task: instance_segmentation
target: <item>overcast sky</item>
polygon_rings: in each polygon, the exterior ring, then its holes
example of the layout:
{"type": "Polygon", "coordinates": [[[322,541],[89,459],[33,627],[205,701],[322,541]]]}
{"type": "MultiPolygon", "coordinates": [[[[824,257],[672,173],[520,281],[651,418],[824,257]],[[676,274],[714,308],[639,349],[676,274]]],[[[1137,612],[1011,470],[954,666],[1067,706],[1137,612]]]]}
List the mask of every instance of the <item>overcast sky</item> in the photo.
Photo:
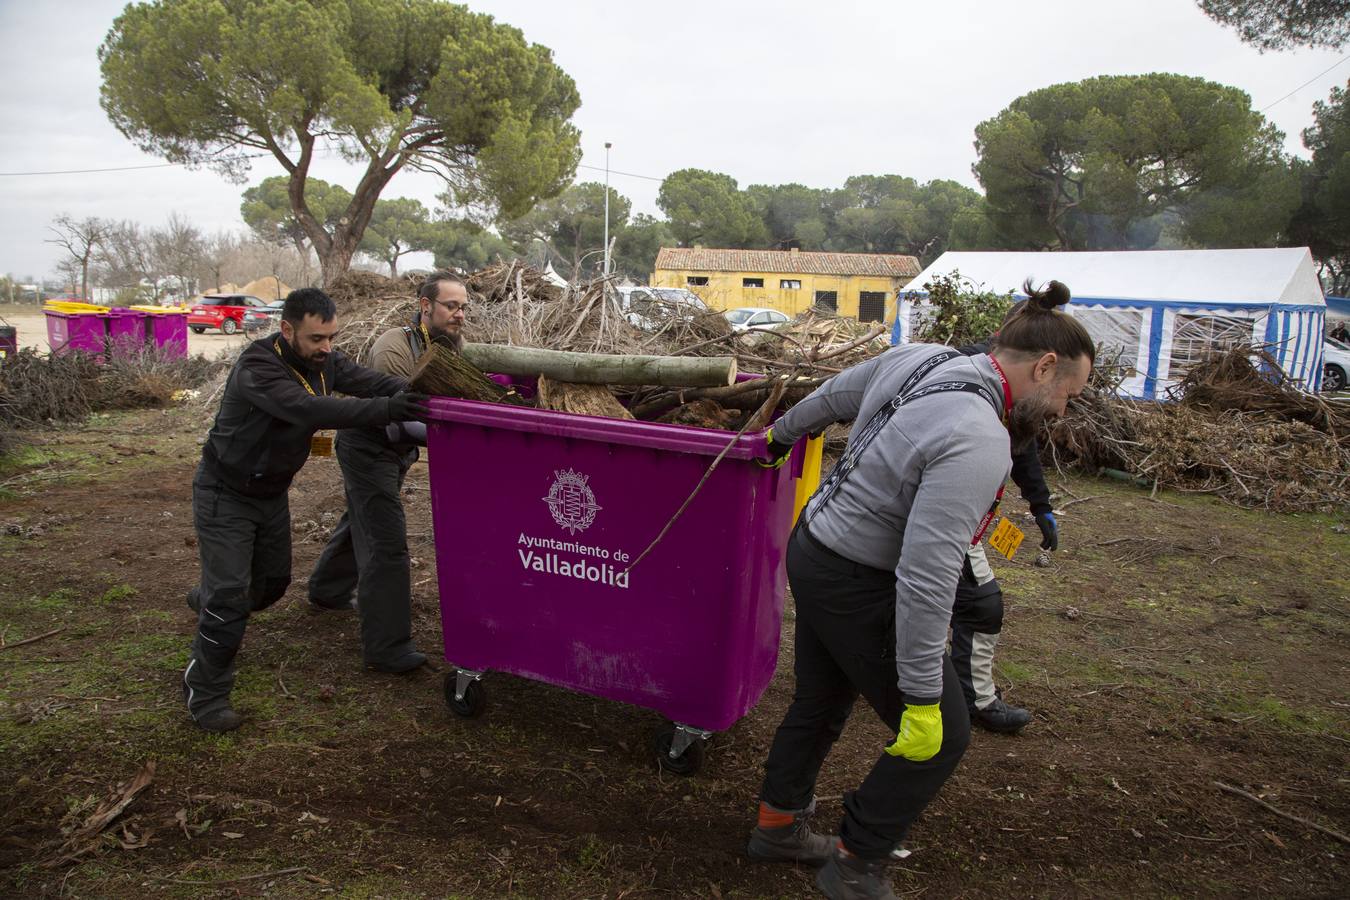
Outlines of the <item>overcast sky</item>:
{"type": "MultiPolygon", "coordinates": [[[[557,62],[576,80],[583,103],[576,116],[585,155],[577,180],[604,180],[605,141],[611,141],[611,185],[634,201],[634,211],[659,214],[654,201],[661,177],[678,168],[697,167],[728,173],[744,184],[797,182],[817,187],[839,186],[849,174],[902,174],[919,180],[951,178],[978,188],[971,172],[974,127],[1029,90],[1097,75],[1174,72],[1241,87],[1285,134],[1287,151],[1307,156],[1298,134],[1311,123],[1311,105],[1350,76],[1346,54],[1312,50],[1259,54],[1199,12],[1193,0],[1021,0],[1015,3],[953,0],[938,3],[774,0],[627,0],[477,0],[468,5],[522,29],[529,40],[553,48],[557,62]]],[[[0,173],[153,165],[163,161],[138,151],[111,126],[98,104],[97,49],[124,3],[113,0],[0,0],[0,173]]],[[[0,175],[0,270],[20,277],[52,273],[60,251],[45,242],[46,227],[58,213],[132,220],[155,226],[178,210],[205,230],[240,229],[240,186],[207,171],[170,168],[68,175],[0,175]]],[[[434,208],[438,184],[431,176],[401,172],[383,196],[411,196],[434,208]]],[[[358,171],[329,157],[314,167],[315,176],[354,187],[358,171]]],[[[249,176],[250,185],[282,170],[260,159],[249,176]]]]}

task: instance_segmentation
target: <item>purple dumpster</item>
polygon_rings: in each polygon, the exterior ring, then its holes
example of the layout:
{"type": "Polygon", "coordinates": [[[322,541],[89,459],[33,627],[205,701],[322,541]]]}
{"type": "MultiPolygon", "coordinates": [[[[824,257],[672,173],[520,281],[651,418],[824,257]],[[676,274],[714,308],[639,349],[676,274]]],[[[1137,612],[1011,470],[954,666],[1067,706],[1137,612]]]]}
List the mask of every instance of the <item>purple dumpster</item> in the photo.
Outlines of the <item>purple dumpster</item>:
{"type": "Polygon", "coordinates": [[[143,352],[146,345],[146,331],[145,320],[148,315],[144,312],[122,308],[109,309],[108,318],[108,340],[112,352],[127,355],[143,352]]]}
{"type": "Polygon", "coordinates": [[[187,313],[156,313],[147,313],[145,321],[146,337],[148,343],[164,355],[171,358],[187,357],[187,313]]]}
{"type": "Polygon", "coordinates": [[[446,702],[458,716],[477,716],[484,708],[483,672],[496,670],[655,710],[672,721],[655,735],[656,756],[669,771],[690,774],[702,763],[704,738],[733,724],[754,706],[771,680],[777,660],[785,581],[782,562],[792,520],[803,448],[780,470],[760,467],[766,441],[762,431],[744,434],[449,399],[431,400],[428,454],[446,660],[453,666],[445,681],[446,702]],[[632,565],[677,512],[733,437],[734,443],[693,500],[644,558],[632,565]]]}
{"type": "Polygon", "coordinates": [[[48,344],[53,355],[79,351],[94,354],[102,354],[105,350],[108,314],[103,313],[81,312],[68,313],[48,309],[44,311],[48,333],[48,344]]]}
{"type": "Polygon", "coordinates": [[[0,364],[17,353],[17,328],[7,325],[0,325],[0,364]]]}

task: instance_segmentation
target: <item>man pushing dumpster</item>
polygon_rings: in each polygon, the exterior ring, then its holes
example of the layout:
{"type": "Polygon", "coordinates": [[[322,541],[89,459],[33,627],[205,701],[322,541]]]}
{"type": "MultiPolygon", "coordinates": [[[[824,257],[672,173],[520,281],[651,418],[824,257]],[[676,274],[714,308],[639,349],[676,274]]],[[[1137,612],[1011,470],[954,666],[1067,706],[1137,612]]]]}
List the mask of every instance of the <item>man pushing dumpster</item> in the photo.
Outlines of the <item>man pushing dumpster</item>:
{"type": "Polygon", "coordinates": [[[188,604],[198,615],[198,627],[183,680],[184,699],[193,721],[206,731],[225,732],[238,728],[242,719],[230,706],[234,659],[250,614],[270,606],[283,596],[291,579],[291,539],[287,488],[312,452],[330,454],[331,439],[315,433],[324,428],[375,426],[424,416],[424,396],[406,392],[406,380],[358,366],[331,345],[338,326],[334,302],[319,289],[292,290],[284,302],[280,331],[247,345],[229,375],[216,419],[209,433],[193,483],[193,512],[201,565],[200,584],[188,594],[188,604]],[[354,396],[337,399],[334,391],[354,396]]]}
{"type": "Polygon", "coordinates": [[[783,460],[796,440],[835,421],[854,421],[846,452],[806,507],[787,549],[787,572],[797,608],[793,700],[769,750],[758,818],[747,849],[752,858],[822,865],[815,882],[831,898],[894,898],[884,865],[910,827],[955,769],[969,741],[970,720],[962,689],[945,649],[956,588],[968,547],[989,527],[1010,468],[1010,447],[1021,448],[1045,418],[1059,414],[1087,383],[1095,348],[1083,325],[1055,308],[1069,300],[1068,289],[1053,281],[1044,292],[1025,287],[1030,299],[996,336],[991,353],[967,357],[950,348],[922,344],[902,346],[839,374],[780,418],[768,433],[771,460],[783,460]],[[811,831],[817,773],[860,694],[895,734],[859,788],[844,795],[844,813],[838,840],[811,831]]]}
{"type": "MultiPolygon", "coordinates": [[[[421,667],[428,658],[414,647],[411,635],[411,593],[410,562],[401,490],[408,468],[418,459],[418,446],[426,446],[425,424],[417,422],[339,430],[335,451],[342,471],[348,507],[309,578],[309,603],[321,610],[350,609],[352,593],[356,593],[365,665],[378,671],[401,673],[421,667]]],[[[369,365],[376,371],[406,379],[412,375],[418,360],[433,340],[457,349],[462,345],[461,332],[469,306],[466,285],[458,275],[441,271],[430,276],[419,288],[419,311],[408,325],[392,328],[381,335],[372,346],[369,365]]]]}

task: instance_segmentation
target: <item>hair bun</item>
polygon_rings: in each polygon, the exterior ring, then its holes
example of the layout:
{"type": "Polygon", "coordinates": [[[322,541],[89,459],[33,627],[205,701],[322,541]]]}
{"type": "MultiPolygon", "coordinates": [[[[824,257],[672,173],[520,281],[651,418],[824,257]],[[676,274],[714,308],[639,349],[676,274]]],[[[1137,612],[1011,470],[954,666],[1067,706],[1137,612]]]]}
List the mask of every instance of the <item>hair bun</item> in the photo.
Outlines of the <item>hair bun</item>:
{"type": "Polygon", "coordinates": [[[1064,284],[1056,280],[1052,280],[1039,289],[1033,289],[1032,281],[1029,277],[1023,284],[1023,291],[1028,297],[1027,308],[1042,311],[1051,311],[1070,302],[1071,296],[1069,288],[1064,284]]]}

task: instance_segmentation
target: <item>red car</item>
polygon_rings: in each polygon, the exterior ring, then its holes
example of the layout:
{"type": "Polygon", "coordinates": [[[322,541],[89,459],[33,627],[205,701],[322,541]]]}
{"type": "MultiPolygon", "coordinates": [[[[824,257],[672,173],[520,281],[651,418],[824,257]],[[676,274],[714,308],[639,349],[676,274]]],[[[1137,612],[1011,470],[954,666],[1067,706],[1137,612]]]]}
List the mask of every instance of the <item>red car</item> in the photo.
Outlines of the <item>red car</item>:
{"type": "Polygon", "coordinates": [[[201,334],[208,328],[217,328],[225,334],[231,335],[242,329],[244,315],[251,308],[267,306],[266,302],[252,295],[234,294],[210,294],[203,296],[191,307],[188,318],[188,325],[194,333],[201,334]]]}

